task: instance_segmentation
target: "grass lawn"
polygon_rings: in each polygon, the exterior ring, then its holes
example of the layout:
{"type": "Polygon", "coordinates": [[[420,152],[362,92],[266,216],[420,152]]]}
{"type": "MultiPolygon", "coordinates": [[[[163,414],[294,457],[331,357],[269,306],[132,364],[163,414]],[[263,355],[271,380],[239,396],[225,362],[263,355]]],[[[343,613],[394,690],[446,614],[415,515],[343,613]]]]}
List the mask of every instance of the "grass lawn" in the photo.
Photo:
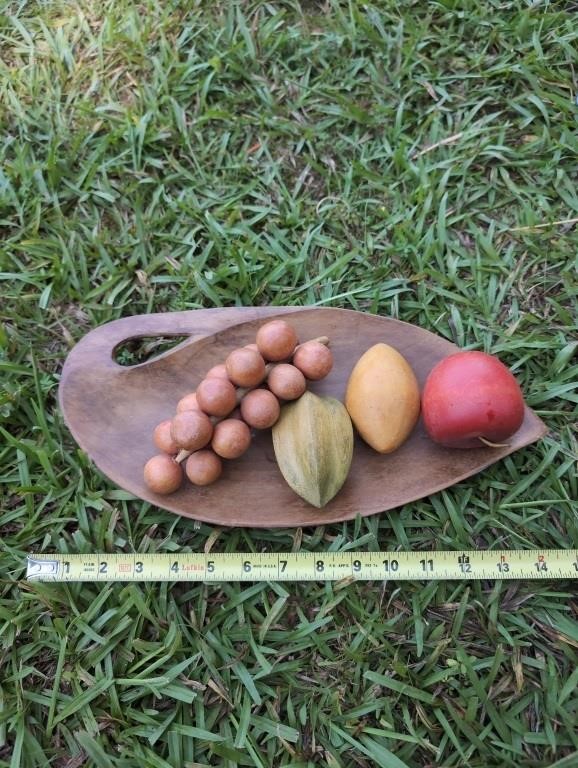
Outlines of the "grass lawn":
{"type": "MultiPolygon", "coordinates": [[[[575,768],[578,764],[578,599],[572,582],[154,585],[29,584],[22,580],[27,552],[291,550],[576,547],[578,542],[577,407],[578,30],[575,3],[483,0],[278,2],[22,1],[0,3],[0,537],[0,768],[164,768],[213,766],[387,768],[575,768]],[[61,368],[69,349],[90,329],[118,317],[154,311],[265,304],[337,306],[401,318],[467,347],[494,352],[516,373],[529,403],[549,426],[549,436],[447,491],[394,511],[349,523],[301,530],[222,530],[184,520],[128,497],[95,469],[67,432],[55,401],[61,368]]],[[[156,345],[124,350],[126,361],[157,353],[156,345]]]]}

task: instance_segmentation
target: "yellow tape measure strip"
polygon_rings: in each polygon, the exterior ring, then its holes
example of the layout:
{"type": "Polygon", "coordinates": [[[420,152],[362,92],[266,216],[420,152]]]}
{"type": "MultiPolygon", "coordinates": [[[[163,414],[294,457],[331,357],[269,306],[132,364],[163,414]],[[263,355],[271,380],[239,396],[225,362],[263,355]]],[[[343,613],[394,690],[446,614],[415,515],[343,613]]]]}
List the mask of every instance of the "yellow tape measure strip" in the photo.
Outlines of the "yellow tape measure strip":
{"type": "Polygon", "coordinates": [[[391,580],[562,579],[578,578],[578,549],[567,550],[416,551],[259,553],[113,554],[32,554],[27,559],[27,579],[37,581],[82,582],[131,582],[183,581],[206,582],[285,581],[391,580]]]}

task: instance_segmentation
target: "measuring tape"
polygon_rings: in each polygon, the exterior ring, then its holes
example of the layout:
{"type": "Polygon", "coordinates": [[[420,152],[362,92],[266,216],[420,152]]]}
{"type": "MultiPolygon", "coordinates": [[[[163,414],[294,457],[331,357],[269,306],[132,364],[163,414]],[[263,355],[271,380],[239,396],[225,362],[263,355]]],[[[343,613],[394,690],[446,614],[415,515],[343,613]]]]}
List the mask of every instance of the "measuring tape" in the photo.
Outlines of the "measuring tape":
{"type": "Polygon", "coordinates": [[[149,582],[172,581],[215,582],[270,581],[407,580],[489,580],[569,579],[578,578],[578,549],[566,550],[407,551],[353,552],[239,553],[193,553],[177,554],[165,553],[107,554],[33,554],[28,557],[26,578],[35,581],[81,582],[149,582]]]}

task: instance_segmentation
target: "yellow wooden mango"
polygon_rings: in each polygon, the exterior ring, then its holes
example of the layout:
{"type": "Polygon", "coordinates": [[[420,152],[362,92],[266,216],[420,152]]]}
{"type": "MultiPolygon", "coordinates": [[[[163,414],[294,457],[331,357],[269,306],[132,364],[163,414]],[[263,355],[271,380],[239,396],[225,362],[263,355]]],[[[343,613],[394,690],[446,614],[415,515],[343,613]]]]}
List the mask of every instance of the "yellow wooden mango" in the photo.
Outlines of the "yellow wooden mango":
{"type": "Polygon", "coordinates": [[[345,405],[356,428],[363,439],[379,453],[389,453],[397,449],[409,436],[418,421],[420,409],[420,395],[419,386],[412,368],[404,357],[395,348],[383,343],[378,343],[366,351],[357,362],[350,376],[346,392],[345,405]]]}

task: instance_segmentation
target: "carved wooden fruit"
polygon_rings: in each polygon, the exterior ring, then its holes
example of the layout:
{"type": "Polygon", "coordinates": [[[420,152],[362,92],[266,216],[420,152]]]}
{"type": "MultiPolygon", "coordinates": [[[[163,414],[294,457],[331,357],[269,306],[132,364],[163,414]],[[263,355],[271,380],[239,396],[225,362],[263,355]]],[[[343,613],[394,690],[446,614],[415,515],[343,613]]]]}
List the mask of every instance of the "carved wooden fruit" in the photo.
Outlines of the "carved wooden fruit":
{"type": "Polygon", "coordinates": [[[273,445],[279,469],[289,485],[296,493],[315,507],[322,508],[338,493],[347,478],[353,456],[353,429],[350,417],[342,403],[334,398],[317,396],[308,390],[297,400],[282,407],[280,418],[272,429],[273,445]]]}
{"type": "Polygon", "coordinates": [[[227,462],[219,482],[199,489],[186,482],[171,496],[154,495],[144,484],[142,469],[148,459],[158,452],[152,437],[156,424],[173,416],[179,399],[194,390],[210,368],[224,361],[233,349],[254,342],[258,327],[275,316],[289,320],[302,340],[328,335],[335,364],[328,378],[308,384],[308,390],[343,401],[349,375],[362,350],[381,341],[399,349],[414,369],[421,388],[435,363],[458,349],[446,340],[419,327],[388,318],[333,308],[290,308],[268,307],[212,309],[128,317],[91,330],[70,352],[60,377],[59,400],[65,421],[80,447],[112,482],[140,498],[178,514],[217,525],[253,527],[294,527],[336,522],[388,510],[436,492],[470,476],[546,434],[546,426],[527,406],[523,424],[507,447],[494,449],[483,447],[469,451],[439,447],[428,438],[420,420],[408,440],[392,454],[380,455],[356,437],[351,469],[344,487],[321,511],[311,506],[289,489],[277,467],[269,430],[257,433],[249,450],[238,460],[227,462]],[[133,337],[161,337],[187,335],[189,339],[155,359],[128,368],[113,361],[114,349],[133,337]]]}
{"type": "Polygon", "coordinates": [[[378,343],[369,348],[358,360],[351,374],[347,387],[345,404],[353,422],[362,438],[373,448],[380,453],[390,453],[397,449],[409,436],[416,424],[420,413],[420,390],[415,374],[406,359],[395,348],[383,343],[378,343]]]}

